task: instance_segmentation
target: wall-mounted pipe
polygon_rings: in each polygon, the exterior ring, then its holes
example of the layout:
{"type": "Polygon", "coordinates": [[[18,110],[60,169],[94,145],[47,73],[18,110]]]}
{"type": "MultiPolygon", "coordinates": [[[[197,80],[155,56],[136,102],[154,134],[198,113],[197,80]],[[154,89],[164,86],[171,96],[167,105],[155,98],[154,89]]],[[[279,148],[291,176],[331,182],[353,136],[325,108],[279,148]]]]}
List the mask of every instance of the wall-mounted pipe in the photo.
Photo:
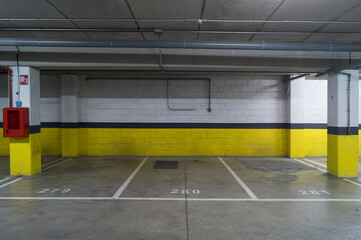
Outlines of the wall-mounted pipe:
{"type": "Polygon", "coordinates": [[[4,73],[8,75],[8,88],[9,104],[10,109],[12,106],[12,72],[11,68],[7,67],[0,67],[0,74],[4,74],[4,73]]]}
{"type": "Polygon", "coordinates": [[[346,75],[347,77],[348,84],[347,85],[347,118],[347,135],[351,135],[351,74],[349,73],[339,72],[339,74],[346,75]]]}
{"type": "Polygon", "coordinates": [[[351,52],[357,52],[361,51],[361,44],[343,44],[321,43],[287,43],[265,42],[217,42],[195,41],[146,40],[69,40],[53,40],[31,39],[0,39],[0,46],[19,46],[54,47],[95,47],[118,48],[168,48],[191,49],[218,49],[241,50],[270,50],[305,51],[328,51],[351,52]]]}
{"type": "Polygon", "coordinates": [[[302,74],[297,76],[291,77],[287,80],[293,81],[291,80],[293,80],[304,77],[311,75],[309,74],[302,74]]]}
{"type": "Polygon", "coordinates": [[[208,106],[207,110],[208,112],[212,112],[211,103],[211,79],[209,78],[188,78],[168,77],[162,77],[158,78],[154,77],[145,78],[129,77],[87,77],[84,79],[89,80],[165,80],[167,83],[167,106],[169,110],[174,111],[194,111],[194,109],[174,109],[170,107],[169,102],[169,81],[172,80],[176,80],[191,81],[189,80],[198,81],[208,81],[208,106]]]}
{"type": "Polygon", "coordinates": [[[166,80],[167,88],[167,106],[168,110],[173,111],[195,111],[195,109],[193,108],[172,108],[170,105],[169,89],[169,79],[166,80]]]}
{"type": "Polygon", "coordinates": [[[316,77],[318,77],[331,73],[336,73],[340,72],[344,70],[356,68],[361,66],[361,62],[355,62],[355,63],[344,66],[343,67],[335,68],[330,69],[324,72],[318,73],[314,76],[316,77]]]}

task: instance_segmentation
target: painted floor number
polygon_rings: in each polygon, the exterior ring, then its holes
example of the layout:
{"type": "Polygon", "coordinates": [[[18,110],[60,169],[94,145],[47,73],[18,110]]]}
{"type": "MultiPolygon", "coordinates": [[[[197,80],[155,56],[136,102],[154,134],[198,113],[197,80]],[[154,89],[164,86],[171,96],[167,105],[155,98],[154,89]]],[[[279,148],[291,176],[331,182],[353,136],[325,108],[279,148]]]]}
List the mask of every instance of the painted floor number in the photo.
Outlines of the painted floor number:
{"type": "Polygon", "coordinates": [[[200,194],[200,190],[194,189],[195,190],[181,189],[171,189],[171,194],[196,194],[196,195],[200,194]]]}
{"type": "Polygon", "coordinates": [[[325,195],[330,195],[330,193],[325,190],[318,191],[314,190],[299,190],[299,192],[303,195],[322,195],[327,194],[325,195]]]}
{"type": "Polygon", "coordinates": [[[58,192],[63,193],[67,193],[71,191],[71,189],[59,189],[53,188],[55,189],[43,189],[38,192],[38,194],[50,193],[54,193],[58,192]]]}

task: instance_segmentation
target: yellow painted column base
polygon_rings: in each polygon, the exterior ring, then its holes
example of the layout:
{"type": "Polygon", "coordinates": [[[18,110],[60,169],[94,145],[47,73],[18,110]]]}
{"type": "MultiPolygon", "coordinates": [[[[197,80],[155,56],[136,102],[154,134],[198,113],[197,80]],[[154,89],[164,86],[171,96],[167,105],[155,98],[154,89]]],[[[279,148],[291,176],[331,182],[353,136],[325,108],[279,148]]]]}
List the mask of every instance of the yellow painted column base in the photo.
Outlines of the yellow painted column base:
{"type": "Polygon", "coordinates": [[[328,134],[328,144],[327,149],[328,155],[327,159],[328,173],[329,173],[338,177],[358,177],[358,135],[336,135],[328,134]]]}
{"type": "Polygon", "coordinates": [[[305,130],[303,129],[289,129],[288,142],[288,156],[291,158],[304,158],[305,156],[305,130]]]}
{"type": "Polygon", "coordinates": [[[62,157],[75,157],[79,156],[80,151],[79,142],[79,129],[77,128],[65,128],[63,129],[62,130],[62,157]]]}
{"type": "Polygon", "coordinates": [[[21,175],[30,176],[35,174],[41,171],[41,143],[40,132],[35,134],[30,134],[29,137],[23,138],[10,138],[10,175],[21,175]]]}

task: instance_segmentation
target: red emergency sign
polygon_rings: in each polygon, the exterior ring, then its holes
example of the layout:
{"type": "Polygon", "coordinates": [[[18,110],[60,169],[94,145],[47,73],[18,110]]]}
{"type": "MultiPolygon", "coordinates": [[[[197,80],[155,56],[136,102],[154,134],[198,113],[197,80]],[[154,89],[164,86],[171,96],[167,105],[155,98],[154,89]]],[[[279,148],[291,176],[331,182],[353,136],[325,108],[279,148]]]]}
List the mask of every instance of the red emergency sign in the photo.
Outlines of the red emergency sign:
{"type": "Polygon", "coordinates": [[[28,85],[29,84],[29,80],[28,75],[20,75],[20,85],[28,85]]]}

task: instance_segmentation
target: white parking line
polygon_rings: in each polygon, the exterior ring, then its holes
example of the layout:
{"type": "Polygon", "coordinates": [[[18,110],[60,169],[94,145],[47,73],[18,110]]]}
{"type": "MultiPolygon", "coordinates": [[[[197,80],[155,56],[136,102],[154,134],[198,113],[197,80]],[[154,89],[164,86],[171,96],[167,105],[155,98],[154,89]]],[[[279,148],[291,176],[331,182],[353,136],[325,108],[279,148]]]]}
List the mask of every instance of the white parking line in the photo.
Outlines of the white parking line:
{"type": "Polygon", "coordinates": [[[150,198],[144,197],[146,198],[138,197],[140,198],[132,197],[122,197],[118,198],[108,197],[0,197],[0,200],[86,200],[90,201],[95,200],[107,200],[107,201],[111,200],[116,201],[120,200],[125,201],[185,201],[208,202],[361,202],[361,199],[302,199],[261,199],[227,198],[170,198],[150,198]]]}
{"type": "Polygon", "coordinates": [[[323,169],[320,168],[308,163],[298,159],[294,159],[294,160],[299,162],[303,164],[316,169],[325,173],[327,173],[327,171],[323,169]]]}
{"type": "MultiPolygon", "coordinates": [[[[320,168],[307,163],[302,161],[298,159],[294,159],[294,160],[304,164],[308,166],[312,167],[323,172],[327,173],[328,172],[320,168]]],[[[343,180],[353,184],[361,187],[361,184],[360,184],[348,179],[343,179],[343,180]]]]}
{"type": "Polygon", "coordinates": [[[0,197],[0,200],[114,200],[110,197],[0,197]]]}
{"type": "Polygon", "coordinates": [[[302,161],[294,158],[293,160],[294,160],[301,163],[310,167],[315,168],[315,166],[308,163],[302,161]]]}
{"type": "Polygon", "coordinates": [[[247,186],[237,175],[225,162],[221,157],[218,157],[218,158],[231,174],[235,179],[244,189],[247,193],[252,199],[259,199],[256,196],[247,186]]]}
{"type": "Polygon", "coordinates": [[[7,178],[0,180],[0,183],[6,181],[10,179],[11,178],[7,178]]]}
{"type": "Polygon", "coordinates": [[[138,172],[140,169],[144,164],[148,158],[149,157],[145,157],[144,159],[134,171],[123,184],[117,191],[113,196],[113,198],[119,198],[119,197],[128,185],[138,172]]]}
{"type": "Polygon", "coordinates": [[[358,186],[361,187],[361,184],[354,182],[348,179],[342,179],[348,182],[358,186]]]}
{"type": "Polygon", "coordinates": [[[68,158],[70,159],[67,159],[56,164],[50,166],[42,170],[43,171],[45,171],[54,167],[61,164],[69,161],[73,159],[72,158],[68,158]]]}
{"type": "Polygon", "coordinates": [[[312,163],[318,165],[322,167],[327,168],[327,166],[319,163],[311,160],[310,159],[306,159],[306,157],[304,160],[312,163]]]}
{"type": "Polygon", "coordinates": [[[238,198],[186,198],[188,199],[182,198],[146,198],[138,197],[140,198],[134,197],[121,197],[115,200],[146,201],[187,201],[208,202],[343,202],[341,201],[350,202],[361,202],[361,199],[307,199],[260,199],[238,198]]]}
{"type": "Polygon", "coordinates": [[[16,182],[22,180],[22,178],[17,178],[19,179],[16,179],[7,183],[0,186],[0,188],[2,188],[6,186],[16,182]]]}
{"type": "Polygon", "coordinates": [[[57,159],[53,161],[42,165],[42,167],[45,167],[59,161],[63,159],[64,158],[60,158],[58,159],[57,159]]]}
{"type": "Polygon", "coordinates": [[[315,167],[316,169],[325,173],[327,173],[327,171],[318,167],[315,167]]]}

